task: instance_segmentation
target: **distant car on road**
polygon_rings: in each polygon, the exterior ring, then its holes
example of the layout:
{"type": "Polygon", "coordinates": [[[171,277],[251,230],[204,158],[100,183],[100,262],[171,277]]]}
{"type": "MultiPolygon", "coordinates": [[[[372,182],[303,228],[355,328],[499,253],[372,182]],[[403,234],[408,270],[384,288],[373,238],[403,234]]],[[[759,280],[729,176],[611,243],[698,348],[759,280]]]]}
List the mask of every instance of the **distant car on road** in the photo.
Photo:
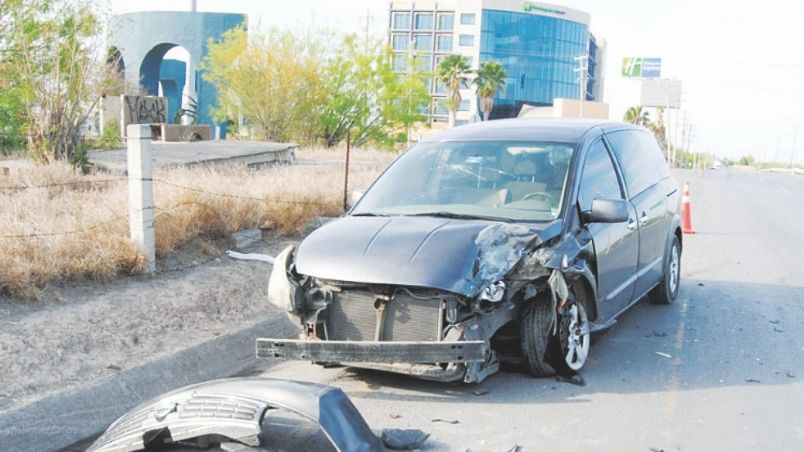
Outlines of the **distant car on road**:
{"type": "Polygon", "coordinates": [[[524,363],[535,377],[582,369],[589,357],[590,333],[610,326],[616,317],[646,295],[659,304],[672,304],[679,290],[682,241],[679,217],[679,185],[671,175],[653,135],[644,129],[621,123],[520,119],[495,121],[455,128],[432,136],[405,152],[379,177],[347,215],[312,232],[297,248],[289,247],[277,257],[269,284],[270,301],[287,312],[301,329],[299,340],[258,339],[259,356],[298,359],[401,372],[432,380],[478,382],[497,370],[501,361],[524,363]]]}

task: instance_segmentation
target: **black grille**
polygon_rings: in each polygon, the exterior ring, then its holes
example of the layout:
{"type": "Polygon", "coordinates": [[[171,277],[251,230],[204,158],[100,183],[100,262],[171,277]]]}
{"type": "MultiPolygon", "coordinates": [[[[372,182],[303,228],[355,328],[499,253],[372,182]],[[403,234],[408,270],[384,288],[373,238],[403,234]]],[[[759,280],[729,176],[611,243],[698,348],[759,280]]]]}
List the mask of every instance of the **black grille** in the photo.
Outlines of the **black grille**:
{"type": "MultiPolygon", "coordinates": [[[[439,332],[440,300],[436,298],[421,300],[401,292],[385,305],[383,330],[381,340],[386,341],[439,341],[439,332]]],[[[333,340],[374,341],[379,312],[375,307],[376,295],[370,292],[353,290],[337,293],[327,309],[327,338],[333,340]]]]}
{"type": "Polygon", "coordinates": [[[439,341],[438,326],[440,300],[434,299],[423,300],[414,298],[407,294],[399,293],[386,306],[385,318],[382,341],[439,341]]]}
{"type": "Polygon", "coordinates": [[[328,340],[374,341],[377,318],[377,311],[374,307],[376,296],[371,292],[350,291],[337,293],[327,309],[328,322],[327,327],[328,340]]]}

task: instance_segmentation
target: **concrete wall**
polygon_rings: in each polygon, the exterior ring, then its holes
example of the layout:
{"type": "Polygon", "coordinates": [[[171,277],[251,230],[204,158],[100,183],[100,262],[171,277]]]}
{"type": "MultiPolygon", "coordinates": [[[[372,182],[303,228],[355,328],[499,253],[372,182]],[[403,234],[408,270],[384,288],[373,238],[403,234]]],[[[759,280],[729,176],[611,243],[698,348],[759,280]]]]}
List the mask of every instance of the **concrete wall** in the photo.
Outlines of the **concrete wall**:
{"type": "Polygon", "coordinates": [[[154,140],[165,142],[179,142],[206,141],[210,140],[212,131],[210,125],[188,125],[162,124],[161,125],[152,127],[153,135],[154,140]]]}
{"type": "Polygon", "coordinates": [[[108,45],[116,47],[121,53],[125,67],[125,81],[131,85],[140,85],[151,95],[157,95],[160,76],[160,64],[168,51],[177,46],[185,48],[190,56],[187,82],[191,96],[198,101],[198,124],[214,124],[210,114],[210,107],[217,106],[217,93],[214,87],[203,79],[197,68],[199,63],[207,55],[207,46],[210,39],[219,40],[226,31],[246,23],[246,16],[241,14],[157,11],[137,12],[113,16],[109,28],[110,32],[108,45]]]}
{"type": "Polygon", "coordinates": [[[183,101],[183,93],[185,86],[187,65],[182,61],[171,59],[166,59],[162,61],[159,79],[162,86],[162,96],[167,99],[167,123],[175,123],[174,119],[177,113],[182,109],[183,101]]]}
{"type": "MultiPolygon", "coordinates": [[[[100,111],[99,129],[102,136],[108,125],[116,122],[120,127],[122,116],[122,96],[107,96],[102,99],[102,103],[100,111]]],[[[121,128],[120,131],[120,135],[123,136],[125,128],[121,128]]]]}
{"type": "Polygon", "coordinates": [[[124,131],[129,124],[158,124],[167,122],[167,101],[164,97],[146,96],[121,96],[122,104],[122,128],[124,131]]]}

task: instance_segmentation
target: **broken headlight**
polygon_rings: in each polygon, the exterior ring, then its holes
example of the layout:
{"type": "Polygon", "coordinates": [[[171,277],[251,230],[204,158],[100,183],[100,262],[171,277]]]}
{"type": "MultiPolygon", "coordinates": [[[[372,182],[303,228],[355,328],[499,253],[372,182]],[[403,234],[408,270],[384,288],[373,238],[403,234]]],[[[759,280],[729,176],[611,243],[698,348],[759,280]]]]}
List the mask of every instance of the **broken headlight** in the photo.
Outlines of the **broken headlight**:
{"type": "Polygon", "coordinates": [[[269,278],[268,295],[269,301],[274,305],[291,315],[298,316],[303,306],[302,293],[298,284],[289,274],[293,256],[294,246],[289,246],[280,253],[275,259],[272,271],[269,278]]]}
{"type": "Polygon", "coordinates": [[[483,288],[480,294],[480,299],[483,300],[495,303],[503,300],[505,293],[507,287],[504,281],[497,281],[497,282],[490,284],[483,288]]]}

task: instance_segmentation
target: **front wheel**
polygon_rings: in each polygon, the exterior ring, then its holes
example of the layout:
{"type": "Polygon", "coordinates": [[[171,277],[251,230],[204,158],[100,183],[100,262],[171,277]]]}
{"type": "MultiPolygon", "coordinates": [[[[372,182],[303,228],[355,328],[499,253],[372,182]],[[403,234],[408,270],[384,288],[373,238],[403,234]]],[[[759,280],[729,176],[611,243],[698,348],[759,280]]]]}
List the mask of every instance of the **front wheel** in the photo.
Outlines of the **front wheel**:
{"type": "Polygon", "coordinates": [[[553,316],[551,312],[552,305],[544,300],[533,300],[525,311],[521,320],[521,340],[522,350],[530,372],[534,376],[539,377],[550,376],[567,369],[574,371],[580,370],[586,362],[589,355],[591,341],[589,321],[586,310],[583,304],[574,300],[574,296],[570,292],[570,297],[563,313],[556,313],[557,334],[552,334],[552,324],[553,316]]]}
{"type": "Polygon", "coordinates": [[[649,298],[654,304],[669,305],[673,303],[677,297],[680,284],[681,260],[681,250],[678,238],[674,236],[671,246],[665,259],[664,270],[661,281],[651,292],[649,298]]]}

